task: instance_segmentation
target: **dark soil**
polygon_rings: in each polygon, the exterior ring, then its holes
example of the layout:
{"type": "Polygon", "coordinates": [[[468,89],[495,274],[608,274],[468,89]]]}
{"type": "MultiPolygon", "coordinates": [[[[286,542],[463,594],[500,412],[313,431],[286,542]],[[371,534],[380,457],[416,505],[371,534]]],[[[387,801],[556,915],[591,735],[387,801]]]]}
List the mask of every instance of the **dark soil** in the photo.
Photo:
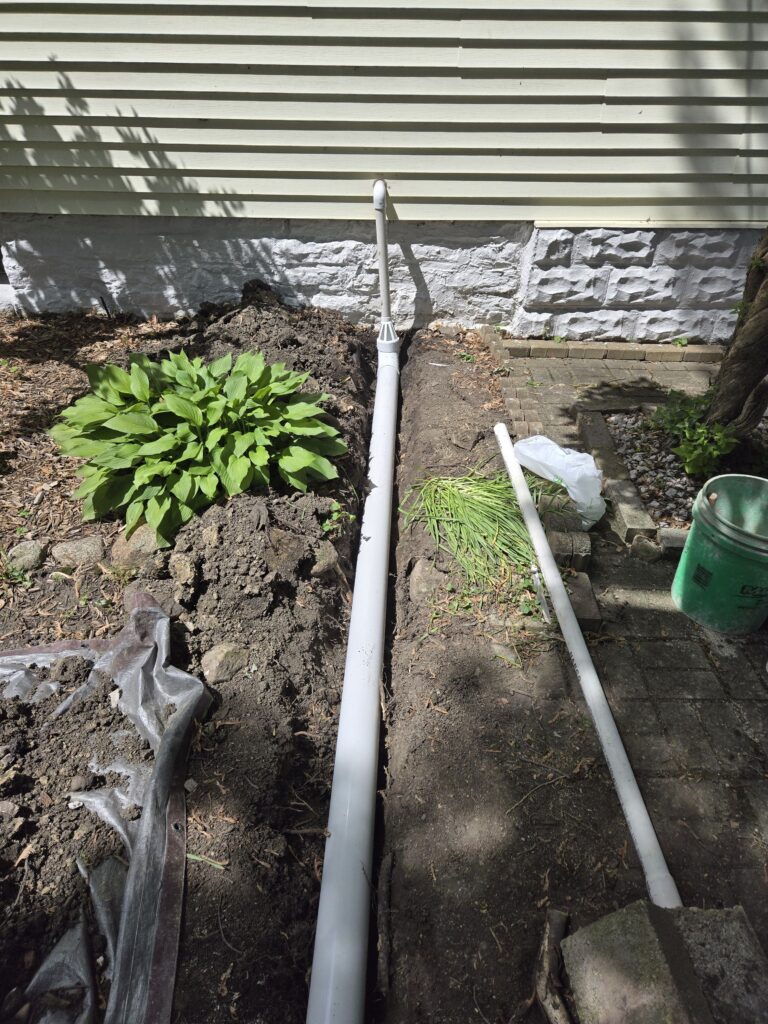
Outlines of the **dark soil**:
{"type": "MultiPolygon", "coordinates": [[[[173,617],[173,663],[202,676],[202,657],[223,641],[238,646],[236,670],[211,680],[217,708],[195,737],[188,772],[188,872],[174,1020],[202,1024],[219,1019],[292,1022],[304,1020],[344,653],[351,570],[364,478],[372,387],[372,335],[328,311],[284,309],[269,293],[254,285],[237,308],[205,307],[195,319],[168,327],[130,328],[130,345],[107,339],[104,358],[124,363],[128,351],[184,347],[209,359],[230,351],[261,350],[266,358],[312,374],[305,389],[330,394],[326,407],[350,448],[339,464],[341,479],[312,494],[243,494],[225,504],[213,506],[179,533],[174,550],[151,556],[140,571],[117,570],[107,564],[63,574],[48,561],[21,581],[6,578],[0,598],[0,637],[4,648],[117,633],[134,588],[150,590],[173,617]]],[[[72,460],[58,460],[43,432],[61,407],[87,389],[79,349],[73,346],[64,372],[76,375],[67,391],[54,390],[42,403],[46,413],[23,427],[25,463],[10,458],[5,467],[22,492],[0,516],[0,541],[7,548],[23,536],[52,543],[85,533],[100,533],[108,547],[121,526],[115,522],[80,525],[78,503],[68,497],[72,460]],[[55,516],[39,519],[46,502],[23,498],[23,472],[30,497],[46,479],[62,504],[55,516]]],[[[83,904],[84,886],[71,867],[87,835],[101,835],[101,828],[84,809],[66,809],[66,828],[60,826],[55,856],[48,838],[38,861],[30,855],[22,899],[0,928],[21,967],[15,983],[25,984],[39,960],[83,904]],[[61,877],[39,912],[34,897],[48,859],[61,877]],[[20,933],[16,918],[35,903],[29,930],[20,933]]],[[[30,806],[55,778],[54,801],[69,777],[85,770],[89,756],[72,741],[73,763],[56,750],[75,727],[72,714],[60,718],[53,747],[39,734],[39,722],[59,701],[58,695],[32,709],[0,700],[0,712],[25,722],[24,741],[40,760],[28,765],[30,806]],[[45,767],[43,750],[64,766],[61,776],[45,767]]],[[[25,344],[25,335],[44,328],[56,335],[55,318],[23,327],[15,377],[45,386],[54,376],[25,344]]],[[[2,882],[14,900],[25,859],[2,882]]],[[[83,742],[109,727],[94,714],[83,742]]],[[[105,835],[96,855],[115,849],[115,838],[105,835]]],[[[4,862],[19,857],[14,845],[4,862]]]]}
{"type": "MultiPolygon", "coordinates": [[[[85,699],[75,702],[63,716],[51,720],[52,711],[87,679],[92,664],[81,657],[67,657],[55,662],[49,671],[37,670],[39,678],[59,681],[58,692],[36,703],[23,703],[18,699],[0,700],[0,815],[4,842],[0,856],[0,897],[4,909],[0,939],[0,961],[4,966],[0,988],[0,1004],[9,990],[24,983],[49,950],[84,909],[89,912],[86,884],[77,864],[88,871],[114,852],[122,856],[122,844],[115,833],[83,807],[76,794],[123,780],[106,769],[119,757],[137,766],[151,759],[151,750],[117,709],[113,709],[108,699],[111,683],[107,678],[85,699]]],[[[96,956],[103,952],[103,942],[88,914],[96,956]]]]}
{"type": "MultiPolygon", "coordinates": [[[[386,1023],[507,1021],[532,991],[532,971],[548,905],[571,911],[575,926],[645,894],[623,818],[589,720],[566,663],[560,640],[532,616],[521,616],[520,595],[513,590],[502,605],[461,596],[465,585],[448,558],[435,555],[433,543],[420,526],[402,530],[396,548],[397,587],[386,740],[386,766],[383,808],[384,839],[378,888],[379,968],[375,1014],[386,1023]]],[[[491,428],[503,415],[495,362],[467,337],[452,341],[422,332],[411,343],[404,372],[399,478],[401,493],[428,475],[458,474],[482,465],[488,473],[502,468],[491,428]]]]}

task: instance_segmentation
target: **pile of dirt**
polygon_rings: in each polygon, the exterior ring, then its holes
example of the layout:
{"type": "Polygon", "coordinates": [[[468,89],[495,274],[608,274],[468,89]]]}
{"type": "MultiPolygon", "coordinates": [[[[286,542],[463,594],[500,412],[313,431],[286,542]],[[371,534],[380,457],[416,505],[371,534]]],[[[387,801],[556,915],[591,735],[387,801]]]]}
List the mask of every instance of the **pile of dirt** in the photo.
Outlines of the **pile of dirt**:
{"type": "MultiPolygon", "coordinates": [[[[0,635],[4,648],[93,635],[110,636],[122,626],[133,589],[149,590],[172,616],[173,663],[208,680],[217,708],[193,739],[188,774],[188,870],[174,1021],[200,1024],[219,1019],[304,1021],[344,657],[352,565],[362,505],[372,396],[374,336],[328,311],[286,309],[265,289],[254,283],[237,307],[208,306],[162,335],[163,346],[212,359],[228,352],[259,350],[268,359],[311,374],[303,390],[328,393],[327,410],[350,450],[338,461],[340,479],[309,494],[291,494],[280,484],[267,493],[247,493],[210,508],[180,531],[173,550],[151,555],[140,569],[110,567],[108,550],[120,524],[111,521],[86,527],[105,541],[105,560],[64,574],[48,559],[21,582],[6,579],[0,601],[0,635]]],[[[36,963],[84,902],[84,884],[70,867],[60,881],[56,904],[43,909],[48,929],[25,941],[15,917],[3,931],[3,941],[17,945],[21,959],[15,984],[26,984],[34,965],[26,950],[34,948],[36,963]]],[[[39,862],[30,857],[26,885],[38,862],[74,863],[85,833],[70,841],[88,813],[63,805],[76,819],[54,855],[44,845],[39,862]]],[[[29,448],[69,482],[69,460],[53,460],[43,431],[60,407],[52,396],[49,414],[24,436],[29,448]]],[[[66,513],[36,533],[47,547],[74,534],[77,502],[69,498],[66,513]]],[[[30,727],[23,735],[53,761],[76,723],[72,714],[58,719],[54,746],[30,727]]],[[[60,695],[31,708],[0,700],[0,714],[46,716],[58,702],[60,695]]],[[[83,732],[84,741],[103,731],[96,712],[83,732]]],[[[10,516],[2,541],[8,546],[18,528],[10,516]]],[[[43,500],[22,520],[35,536],[35,515],[43,500]]],[[[105,836],[97,855],[115,850],[114,838],[105,836]]],[[[78,771],[66,761],[61,787],[78,771]]],[[[35,771],[60,786],[58,772],[35,771]]],[[[157,337],[153,334],[144,351],[156,351],[157,337]]],[[[35,374],[32,358],[19,373],[35,374]]]]}

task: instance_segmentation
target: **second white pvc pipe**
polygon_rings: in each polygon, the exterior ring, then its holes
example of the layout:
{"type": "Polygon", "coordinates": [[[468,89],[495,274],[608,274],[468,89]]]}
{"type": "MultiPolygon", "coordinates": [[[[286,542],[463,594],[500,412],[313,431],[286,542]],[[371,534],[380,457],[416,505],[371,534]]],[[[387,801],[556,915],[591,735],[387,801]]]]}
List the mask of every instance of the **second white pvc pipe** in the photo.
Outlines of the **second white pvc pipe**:
{"type": "Polygon", "coordinates": [[[681,907],[682,903],[677,887],[670,873],[607,700],[553,556],[537,511],[505,425],[499,422],[495,428],[495,434],[541,569],[542,574],[575,669],[621,804],[628,827],[645,875],[648,892],[653,903],[662,907],[681,907]]]}

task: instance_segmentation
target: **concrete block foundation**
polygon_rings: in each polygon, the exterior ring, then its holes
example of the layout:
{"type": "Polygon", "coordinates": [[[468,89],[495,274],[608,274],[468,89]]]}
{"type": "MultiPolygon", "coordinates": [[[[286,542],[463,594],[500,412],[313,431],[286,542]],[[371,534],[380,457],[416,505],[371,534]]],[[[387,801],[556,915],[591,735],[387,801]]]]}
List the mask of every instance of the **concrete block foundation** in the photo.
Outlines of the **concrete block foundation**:
{"type": "MultiPolygon", "coordinates": [[[[735,323],[734,305],[740,300],[748,261],[759,232],[751,230],[607,229],[535,228],[532,223],[394,222],[390,226],[390,256],[394,313],[400,330],[437,321],[500,324],[516,337],[537,339],[670,341],[680,336],[701,343],[728,342],[735,323]]],[[[0,247],[9,284],[0,299],[27,313],[107,306],[112,309],[166,317],[195,310],[202,302],[236,301],[245,280],[264,279],[289,304],[334,308],[354,320],[375,321],[379,307],[373,221],[260,220],[241,218],[102,216],[5,214],[0,216],[0,247]]]]}

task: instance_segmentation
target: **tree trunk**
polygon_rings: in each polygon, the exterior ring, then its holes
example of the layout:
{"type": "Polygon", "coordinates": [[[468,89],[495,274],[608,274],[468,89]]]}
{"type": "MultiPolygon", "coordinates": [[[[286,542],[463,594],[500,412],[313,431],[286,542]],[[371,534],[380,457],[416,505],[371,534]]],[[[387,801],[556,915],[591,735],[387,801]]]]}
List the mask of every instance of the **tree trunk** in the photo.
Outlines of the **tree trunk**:
{"type": "Polygon", "coordinates": [[[707,416],[707,422],[727,425],[739,436],[745,436],[759,424],[768,406],[768,228],[759,240],[753,254],[747,274],[744,293],[734,334],[714,384],[714,391],[707,416]]]}

